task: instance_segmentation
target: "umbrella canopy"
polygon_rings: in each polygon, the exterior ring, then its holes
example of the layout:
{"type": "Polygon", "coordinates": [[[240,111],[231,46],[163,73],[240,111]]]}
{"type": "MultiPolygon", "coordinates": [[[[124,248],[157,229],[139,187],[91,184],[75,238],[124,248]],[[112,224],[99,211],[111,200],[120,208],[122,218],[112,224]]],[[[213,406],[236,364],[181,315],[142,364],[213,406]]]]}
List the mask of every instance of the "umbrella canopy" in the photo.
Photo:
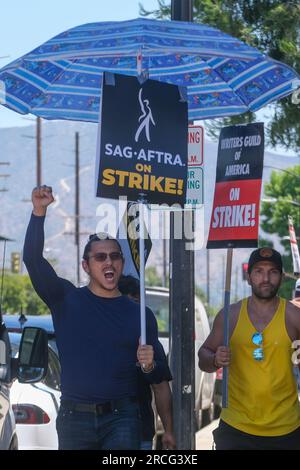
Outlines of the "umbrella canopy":
{"type": "Polygon", "coordinates": [[[63,119],[98,122],[102,77],[104,71],[136,76],[142,79],[148,78],[180,86],[188,102],[189,120],[213,118],[239,114],[249,110],[255,111],[267,104],[291,93],[300,78],[291,68],[262,54],[257,50],[234,38],[216,29],[206,25],[177,21],[165,21],[140,18],[130,21],[93,23],[79,26],[62,33],[0,70],[0,79],[4,85],[6,101],[4,105],[22,114],[31,113],[47,119],[63,119]]]}

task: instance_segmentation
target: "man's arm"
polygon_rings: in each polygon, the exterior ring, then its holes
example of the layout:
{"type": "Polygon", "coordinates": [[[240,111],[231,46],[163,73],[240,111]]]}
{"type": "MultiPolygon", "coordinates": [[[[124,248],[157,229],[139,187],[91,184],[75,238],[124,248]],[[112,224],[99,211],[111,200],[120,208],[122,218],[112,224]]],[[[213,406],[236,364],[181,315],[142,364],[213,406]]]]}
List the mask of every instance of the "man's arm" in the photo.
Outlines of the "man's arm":
{"type": "Polygon", "coordinates": [[[175,438],[173,434],[173,424],[172,401],[172,395],[170,387],[168,381],[165,380],[158,384],[152,384],[152,388],[154,393],[156,409],[161,419],[164,429],[164,434],[162,440],[164,450],[165,449],[176,449],[176,443],[175,438]]]}
{"type": "Polygon", "coordinates": [[[226,366],[229,366],[230,360],[230,351],[228,347],[223,346],[223,313],[221,310],[217,315],[214,321],[213,327],[211,332],[203,344],[200,348],[198,352],[199,364],[200,369],[206,372],[215,372],[219,368],[226,366]]]}
{"type": "Polygon", "coordinates": [[[32,194],[33,212],[27,229],[24,246],[23,255],[23,259],[29,274],[32,283],[37,293],[48,306],[58,301],[64,295],[64,284],[68,282],[59,278],[52,267],[43,256],[44,240],[44,224],[47,208],[54,200],[51,187],[43,186],[33,190],[32,194]]]}

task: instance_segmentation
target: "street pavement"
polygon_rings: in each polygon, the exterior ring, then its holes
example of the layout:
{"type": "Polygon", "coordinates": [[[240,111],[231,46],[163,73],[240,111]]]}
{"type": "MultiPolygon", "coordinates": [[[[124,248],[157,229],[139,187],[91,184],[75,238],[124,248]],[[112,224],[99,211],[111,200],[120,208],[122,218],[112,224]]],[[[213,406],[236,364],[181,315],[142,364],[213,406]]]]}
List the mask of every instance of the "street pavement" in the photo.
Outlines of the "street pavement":
{"type": "Polygon", "coordinates": [[[212,431],[218,426],[219,420],[214,420],[207,426],[206,426],[200,430],[196,433],[196,450],[212,450],[213,440],[212,431]]]}

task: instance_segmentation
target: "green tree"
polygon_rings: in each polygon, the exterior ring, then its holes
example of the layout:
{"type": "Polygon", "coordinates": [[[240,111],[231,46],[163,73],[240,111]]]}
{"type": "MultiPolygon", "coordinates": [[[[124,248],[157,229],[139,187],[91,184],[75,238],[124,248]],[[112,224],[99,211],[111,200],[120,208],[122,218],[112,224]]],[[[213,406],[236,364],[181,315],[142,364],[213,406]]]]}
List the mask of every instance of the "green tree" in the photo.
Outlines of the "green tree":
{"type": "Polygon", "coordinates": [[[2,312],[10,314],[14,314],[22,312],[31,315],[37,315],[48,314],[49,310],[45,303],[38,297],[32,285],[28,275],[22,275],[7,273],[4,274],[3,289],[2,312]]]}
{"type": "MultiPolygon", "coordinates": [[[[227,33],[240,39],[276,60],[282,61],[300,73],[300,2],[296,0],[279,1],[275,0],[194,0],[193,18],[195,22],[205,23],[218,28],[227,33]]],[[[267,128],[267,135],[269,143],[274,146],[280,144],[287,148],[296,150],[300,149],[300,105],[292,104],[291,99],[287,97],[272,104],[273,116],[267,128]]],[[[226,125],[255,121],[255,113],[246,113],[236,117],[215,120],[207,122],[210,134],[215,137],[219,135],[220,128],[226,125]]],[[[170,1],[164,0],[158,0],[158,10],[146,11],[140,2],[140,15],[145,16],[151,15],[163,19],[170,18],[171,14],[170,1]]]]}
{"type": "Polygon", "coordinates": [[[157,272],[156,267],[152,266],[149,267],[145,269],[145,281],[146,285],[150,287],[153,286],[162,286],[162,280],[160,276],[159,276],[157,272]]]}
{"type": "Polygon", "coordinates": [[[4,275],[3,286],[2,310],[4,313],[8,313],[12,314],[20,312],[26,303],[26,299],[25,292],[23,288],[23,280],[21,275],[8,273],[4,275]]]}
{"type": "Polygon", "coordinates": [[[26,301],[25,306],[25,310],[27,314],[32,315],[39,315],[50,314],[49,309],[46,304],[42,301],[35,291],[30,280],[29,276],[25,275],[23,277],[23,287],[25,294],[26,301]]]}
{"type": "MultiPolygon", "coordinates": [[[[287,238],[288,234],[288,214],[293,218],[296,234],[300,237],[300,165],[281,172],[273,171],[271,175],[270,182],[266,184],[264,189],[265,197],[261,205],[261,227],[266,233],[278,235],[284,252],[283,256],[284,268],[287,273],[292,273],[293,269],[292,262],[292,258],[289,239],[287,238]]],[[[291,279],[286,279],[282,286],[280,293],[285,297],[290,298],[294,287],[295,281],[291,279]]]]}
{"type": "Polygon", "coordinates": [[[207,303],[207,298],[205,293],[202,288],[197,285],[195,287],[195,295],[200,298],[200,299],[205,307],[206,310],[208,315],[212,317],[213,317],[216,315],[220,308],[214,307],[213,307],[207,303]]]}

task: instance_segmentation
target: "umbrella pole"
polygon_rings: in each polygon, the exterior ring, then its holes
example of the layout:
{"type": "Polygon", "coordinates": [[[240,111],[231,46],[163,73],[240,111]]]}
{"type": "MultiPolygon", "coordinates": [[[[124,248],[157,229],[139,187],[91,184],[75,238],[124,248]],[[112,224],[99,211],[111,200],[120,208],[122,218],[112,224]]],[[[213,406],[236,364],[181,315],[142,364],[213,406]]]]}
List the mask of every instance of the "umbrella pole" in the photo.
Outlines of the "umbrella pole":
{"type": "MultiPolygon", "coordinates": [[[[233,248],[228,248],[227,251],[226,276],[225,284],[224,305],[224,310],[223,308],[224,316],[224,345],[228,347],[229,345],[229,315],[230,299],[231,279],[233,248]]],[[[222,407],[227,409],[228,405],[228,367],[223,367],[222,392],[222,407]]]]}
{"type": "Polygon", "coordinates": [[[140,265],[140,310],[141,332],[141,345],[146,345],[146,322],[145,299],[145,241],[144,218],[144,205],[145,201],[142,193],[139,202],[139,243],[140,265]]]}

